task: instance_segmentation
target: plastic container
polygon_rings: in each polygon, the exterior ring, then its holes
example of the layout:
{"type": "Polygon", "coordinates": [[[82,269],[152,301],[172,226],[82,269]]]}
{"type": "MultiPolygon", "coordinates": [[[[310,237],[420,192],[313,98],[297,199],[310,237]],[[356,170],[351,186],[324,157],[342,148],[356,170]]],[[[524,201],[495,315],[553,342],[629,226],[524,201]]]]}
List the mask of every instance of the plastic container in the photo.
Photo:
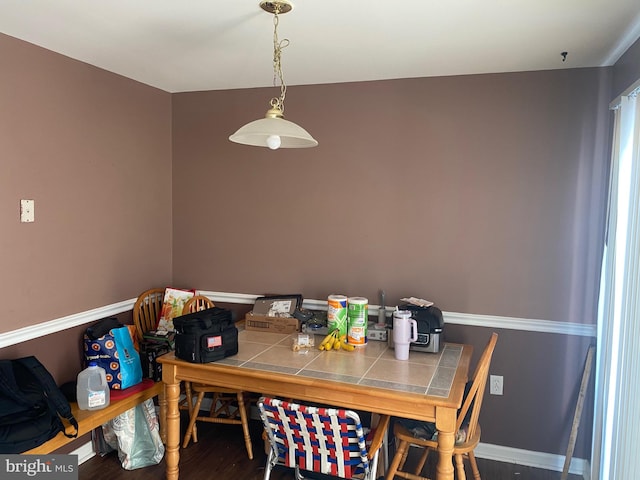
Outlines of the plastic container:
{"type": "Polygon", "coordinates": [[[368,310],[368,299],[363,297],[349,297],[347,303],[347,343],[358,346],[365,346],[367,342],[368,310]]]}
{"type": "Polygon", "coordinates": [[[342,335],[347,333],[347,297],[342,295],[328,295],[328,303],[327,322],[328,332],[332,332],[333,330],[338,329],[341,336],[342,335]]]}
{"type": "Polygon", "coordinates": [[[95,362],[90,362],[88,367],[79,373],[77,379],[77,399],[78,407],[82,410],[96,410],[104,408],[108,406],[110,402],[110,390],[107,382],[105,370],[97,365],[95,362]]]}

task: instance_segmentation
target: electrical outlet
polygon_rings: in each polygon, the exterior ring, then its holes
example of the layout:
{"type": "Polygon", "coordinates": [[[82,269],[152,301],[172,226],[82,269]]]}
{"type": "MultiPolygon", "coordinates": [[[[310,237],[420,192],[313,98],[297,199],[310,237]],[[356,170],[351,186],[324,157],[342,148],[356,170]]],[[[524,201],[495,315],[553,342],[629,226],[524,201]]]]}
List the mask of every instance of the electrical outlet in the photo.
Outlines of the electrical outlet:
{"type": "Polygon", "coordinates": [[[495,395],[503,395],[503,376],[491,375],[490,376],[490,394],[495,395]]]}

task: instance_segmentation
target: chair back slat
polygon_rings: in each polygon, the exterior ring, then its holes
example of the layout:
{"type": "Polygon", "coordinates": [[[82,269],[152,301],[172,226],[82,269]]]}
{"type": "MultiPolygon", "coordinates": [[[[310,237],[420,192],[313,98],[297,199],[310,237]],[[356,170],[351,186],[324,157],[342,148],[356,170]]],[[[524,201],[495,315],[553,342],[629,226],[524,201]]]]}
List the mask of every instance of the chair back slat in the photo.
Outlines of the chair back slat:
{"type": "Polygon", "coordinates": [[[143,334],[156,329],[161,313],[165,290],[164,288],[157,288],[148,290],[140,294],[134,305],[133,312],[133,319],[136,329],[139,341],[143,341],[143,334]]]}
{"type": "Polygon", "coordinates": [[[284,466],[350,479],[358,475],[368,475],[370,467],[364,431],[358,413],[348,410],[307,406],[270,398],[262,397],[258,403],[260,414],[274,454],[284,466]]]}
{"type": "Polygon", "coordinates": [[[471,387],[459,412],[456,424],[456,430],[460,429],[470,409],[471,411],[467,432],[467,439],[474,436],[477,428],[479,416],[484,395],[491,361],[498,337],[498,333],[493,333],[488,342],[479,360],[475,370],[471,387]]]}
{"type": "Polygon", "coordinates": [[[207,309],[212,308],[215,306],[214,302],[204,295],[198,294],[188,299],[183,308],[182,315],[190,313],[197,312],[207,309]]]}

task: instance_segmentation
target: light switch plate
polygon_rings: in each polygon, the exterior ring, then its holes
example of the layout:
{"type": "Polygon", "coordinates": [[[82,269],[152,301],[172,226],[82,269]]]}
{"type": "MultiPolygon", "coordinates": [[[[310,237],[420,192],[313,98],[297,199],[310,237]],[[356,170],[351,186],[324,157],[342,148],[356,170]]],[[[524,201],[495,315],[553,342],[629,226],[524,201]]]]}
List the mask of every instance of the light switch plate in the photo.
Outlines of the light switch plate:
{"type": "Polygon", "coordinates": [[[34,222],[35,218],[35,210],[34,212],[35,204],[35,200],[22,199],[20,206],[20,219],[22,223],[29,223],[34,222]]]}

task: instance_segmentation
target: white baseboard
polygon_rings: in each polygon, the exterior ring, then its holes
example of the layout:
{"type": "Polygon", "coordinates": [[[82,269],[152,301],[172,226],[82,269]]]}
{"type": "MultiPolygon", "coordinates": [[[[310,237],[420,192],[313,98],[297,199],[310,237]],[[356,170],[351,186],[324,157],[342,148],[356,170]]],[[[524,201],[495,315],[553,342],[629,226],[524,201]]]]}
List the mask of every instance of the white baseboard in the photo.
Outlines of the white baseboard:
{"type": "Polygon", "coordinates": [[[80,446],[75,450],[70,453],[78,456],[78,463],[79,465],[92,458],[96,455],[95,451],[94,451],[92,442],[90,441],[80,446]]]}
{"type": "MultiPolygon", "coordinates": [[[[480,443],[475,450],[476,457],[496,461],[561,472],[564,467],[565,457],[560,455],[525,450],[490,444],[480,443]]],[[[590,465],[588,461],[584,459],[572,458],[569,469],[569,473],[573,474],[580,475],[586,480],[590,480],[590,465]]]]}

